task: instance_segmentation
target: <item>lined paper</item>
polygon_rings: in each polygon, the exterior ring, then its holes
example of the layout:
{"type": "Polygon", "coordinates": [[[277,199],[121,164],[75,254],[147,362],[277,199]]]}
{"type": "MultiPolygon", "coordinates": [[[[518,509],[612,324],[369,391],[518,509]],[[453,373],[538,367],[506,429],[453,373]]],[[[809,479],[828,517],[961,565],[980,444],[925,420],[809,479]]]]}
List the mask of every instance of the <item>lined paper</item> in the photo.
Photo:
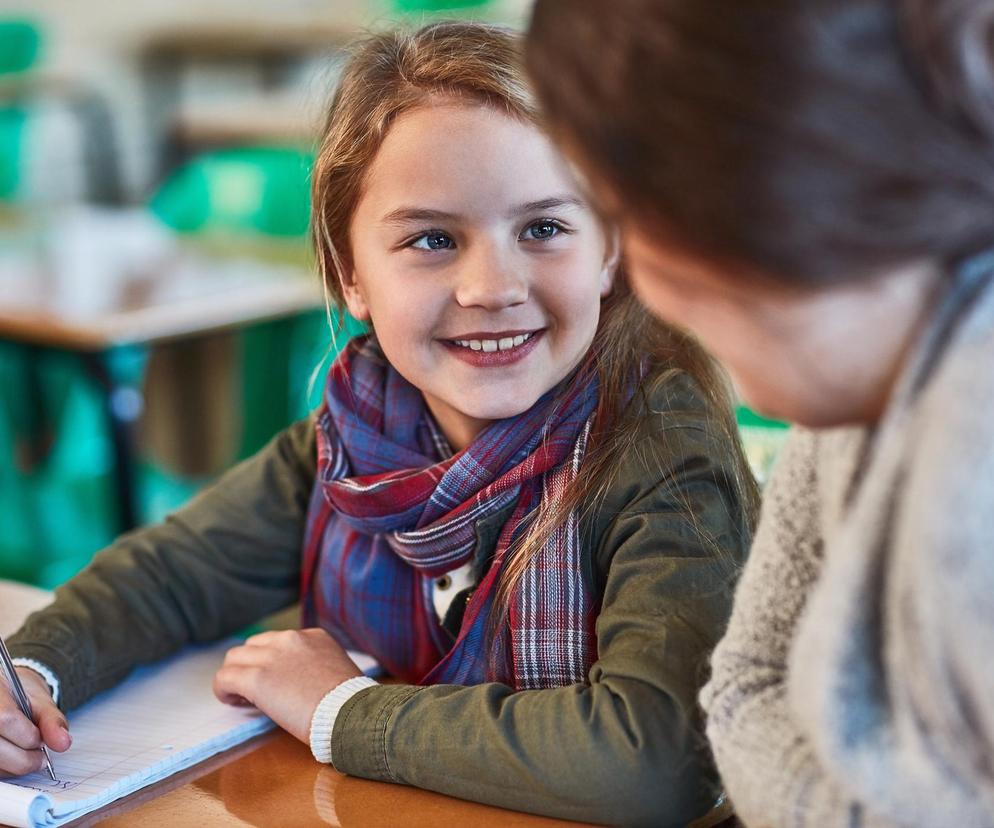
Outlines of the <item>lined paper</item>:
{"type": "MultiPolygon", "coordinates": [[[[275,726],[271,721],[253,708],[236,708],[219,703],[212,693],[212,682],[228,648],[243,642],[234,638],[211,646],[189,648],[166,661],[138,669],[123,683],[68,715],[74,745],[65,753],[51,753],[59,783],[53,783],[45,772],[0,780],[0,826],[56,826],[72,820],[237,745],[275,726]]],[[[0,633],[12,633],[30,612],[49,604],[52,593],[0,580],[0,633]]],[[[375,676],[383,672],[377,662],[367,655],[349,651],[349,656],[366,675],[375,676]]],[[[8,692],[1,681],[0,692],[8,692]]]]}
{"type": "Polygon", "coordinates": [[[189,649],[162,663],[137,670],[127,681],[68,715],[74,745],[64,754],[52,753],[58,782],[52,782],[45,772],[0,781],[0,822],[20,827],[60,825],[214,755],[273,727],[273,723],[254,708],[234,708],[217,701],[211,690],[212,680],[228,648],[240,642],[233,640],[206,647],[189,649]]]}

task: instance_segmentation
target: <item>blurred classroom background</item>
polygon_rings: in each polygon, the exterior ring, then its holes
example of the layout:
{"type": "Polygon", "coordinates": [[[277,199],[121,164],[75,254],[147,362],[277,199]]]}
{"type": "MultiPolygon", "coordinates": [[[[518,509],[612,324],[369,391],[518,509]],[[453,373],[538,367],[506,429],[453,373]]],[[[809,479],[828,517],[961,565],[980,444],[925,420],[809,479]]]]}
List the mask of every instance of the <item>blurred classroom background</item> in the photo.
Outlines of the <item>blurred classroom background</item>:
{"type": "MultiPolygon", "coordinates": [[[[319,402],[321,369],[358,325],[325,309],[308,242],[308,175],[321,116],[342,62],[343,48],[360,30],[455,16],[522,25],[531,0],[223,0],[113,3],[109,0],[1,0],[0,5],[0,576],[52,588],[72,575],[119,533],[161,518],[319,402]]],[[[781,428],[741,408],[740,421],[754,467],[764,474],[783,436],[781,428]]]]}

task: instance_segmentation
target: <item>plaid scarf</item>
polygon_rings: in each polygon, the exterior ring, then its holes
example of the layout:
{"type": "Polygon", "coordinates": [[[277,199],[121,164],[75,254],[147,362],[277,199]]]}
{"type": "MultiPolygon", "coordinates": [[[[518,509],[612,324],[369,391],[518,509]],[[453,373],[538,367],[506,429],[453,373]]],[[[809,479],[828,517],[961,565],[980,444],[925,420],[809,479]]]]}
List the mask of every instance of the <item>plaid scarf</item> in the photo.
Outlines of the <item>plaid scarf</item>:
{"type": "Polygon", "coordinates": [[[596,655],[594,601],[583,575],[577,518],[574,513],[551,534],[540,553],[531,561],[511,594],[507,622],[495,636],[488,625],[507,552],[522,533],[528,518],[543,503],[560,499],[578,474],[598,397],[597,380],[587,364],[521,415],[492,423],[464,450],[453,455],[426,407],[422,394],[389,365],[372,336],[353,340],[330,370],[323,404],[317,416],[318,472],[307,517],[302,574],[304,623],[323,627],[343,645],[370,653],[392,674],[412,683],[472,684],[495,680],[519,689],[562,686],[585,681],[596,655]],[[511,510],[499,533],[492,562],[469,601],[455,642],[438,621],[432,602],[433,579],[469,562],[475,551],[477,522],[505,509],[511,510]]]}

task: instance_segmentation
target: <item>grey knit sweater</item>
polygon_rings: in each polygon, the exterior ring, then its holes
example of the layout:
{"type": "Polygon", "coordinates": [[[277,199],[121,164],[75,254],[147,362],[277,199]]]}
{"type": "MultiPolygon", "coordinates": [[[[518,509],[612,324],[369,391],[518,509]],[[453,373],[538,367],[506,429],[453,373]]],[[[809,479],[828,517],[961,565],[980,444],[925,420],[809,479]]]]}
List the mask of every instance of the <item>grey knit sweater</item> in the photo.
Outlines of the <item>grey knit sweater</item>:
{"type": "Polygon", "coordinates": [[[760,526],[738,590],[729,630],[714,653],[712,678],[702,695],[709,718],[708,732],[729,795],[746,825],[828,828],[870,826],[994,826],[994,275],[994,257],[986,256],[961,271],[919,343],[883,419],[874,430],[849,428],[814,433],[798,430],[790,437],[769,485],[760,526]]]}

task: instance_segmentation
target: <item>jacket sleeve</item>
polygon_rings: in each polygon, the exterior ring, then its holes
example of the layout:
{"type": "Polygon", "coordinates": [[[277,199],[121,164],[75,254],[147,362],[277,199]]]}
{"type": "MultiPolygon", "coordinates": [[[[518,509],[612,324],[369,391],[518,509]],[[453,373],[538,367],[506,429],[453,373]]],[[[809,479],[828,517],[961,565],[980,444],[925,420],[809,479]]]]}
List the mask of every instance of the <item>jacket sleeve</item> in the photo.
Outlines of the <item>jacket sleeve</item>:
{"type": "Polygon", "coordinates": [[[56,591],[53,604],[33,614],[8,642],[12,655],[35,659],[50,668],[60,681],[60,705],[69,710],[124,678],[133,667],[162,658],[187,643],[215,640],[295,601],[298,596],[301,545],[307,507],[315,476],[316,455],[313,419],[305,419],[280,434],[255,456],[241,463],[161,524],[126,534],[97,555],[88,567],[56,591]]]}
{"type": "Polygon", "coordinates": [[[723,629],[731,603],[732,584],[746,544],[740,506],[710,453],[714,451],[699,429],[672,429],[670,466],[655,481],[643,479],[628,494],[636,493],[614,511],[600,540],[598,559],[607,575],[596,629],[599,657],[589,672],[589,684],[518,692],[496,683],[465,687],[390,685],[362,690],[344,705],[332,732],[332,756],[337,769],[357,776],[418,786],[471,800],[563,818],[625,825],[682,826],[714,805],[719,786],[701,730],[695,702],[707,656],[723,629]]]}

